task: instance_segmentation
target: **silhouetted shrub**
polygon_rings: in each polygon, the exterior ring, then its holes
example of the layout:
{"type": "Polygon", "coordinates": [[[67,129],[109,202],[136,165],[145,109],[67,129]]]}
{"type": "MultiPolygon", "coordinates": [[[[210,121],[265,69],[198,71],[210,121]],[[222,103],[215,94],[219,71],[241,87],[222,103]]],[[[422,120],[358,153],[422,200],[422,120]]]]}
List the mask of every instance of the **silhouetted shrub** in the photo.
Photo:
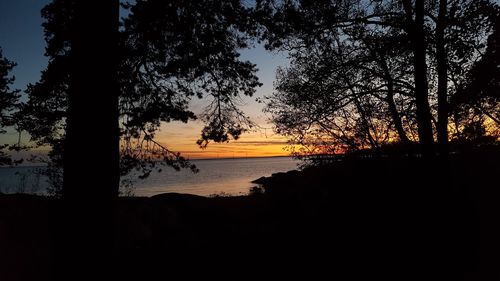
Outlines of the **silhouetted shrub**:
{"type": "Polygon", "coordinates": [[[250,196],[259,196],[263,194],[264,192],[264,191],[263,187],[259,186],[254,186],[250,188],[249,193],[250,196]]]}

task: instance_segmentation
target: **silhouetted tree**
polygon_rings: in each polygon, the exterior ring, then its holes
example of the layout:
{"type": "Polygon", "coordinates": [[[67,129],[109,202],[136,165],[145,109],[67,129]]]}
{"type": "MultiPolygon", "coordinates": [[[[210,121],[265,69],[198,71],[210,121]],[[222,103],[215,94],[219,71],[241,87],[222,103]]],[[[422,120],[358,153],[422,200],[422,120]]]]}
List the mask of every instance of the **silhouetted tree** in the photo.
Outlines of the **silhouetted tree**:
{"type": "Polygon", "coordinates": [[[437,117],[436,128],[439,154],[444,156],[448,154],[449,126],[448,120],[450,116],[449,107],[449,101],[456,93],[458,87],[466,78],[466,74],[475,60],[483,54],[485,45],[485,36],[491,33],[498,9],[492,1],[485,1],[457,0],[453,1],[441,0],[427,3],[426,10],[427,27],[430,47],[428,53],[431,58],[430,81],[431,87],[437,85],[434,90],[437,102],[437,117]]]}
{"type": "Polygon", "coordinates": [[[408,103],[401,99],[402,95],[406,96],[406,100],[410,96],[413,89],[412,85],[405,81],[406,64],[404,62],[408,56],[400,42],[400,34],[379,37],[381,36],[366,36],[362,38],[368,52],[375,65],[374,67],[370,68],[363,66],[367,70],[373,74],[372,80],[378,78],[381,86],[385,85],[386,95],[384,99],[387,103],[388,112],[391,118],[399,139],[402,143],[407,144],[410,142],[403,124],[402,119],[403,113],[408,120],[409,114],[408,108],[412,107],[408,105],[404,113],[398,109],[396,102],[401,105],[408,103]],[[398,94],[399,99],[395,100],[398,94]]]}
{"type": "Polygon", "coordinates": [[[416,116],[418,125],[419,141],[422,147],[422,154],[426,157],[433,155],[433,133],[431,119],[431,114],[428,96],[429,96],[427,75],[428,71],[427,60],[427,41],[425,35],[425,9],[424,0],[415,0],[414,6],[411,0],[402,0],[406,20],[404,23],[404,28],[408,35],[411,45],[413,53],[414,80],[415,90],[416,116]]]}
{"type": "Polygon", "coordinates": [[[272,113],[272,117],[278,131],[293,138],[293,142],[299,144],[304,148],[319,149],[318,153],[327,153],[321,149],[342,151],[370,147],[375,148],[392,140],[399,139],[404,142],[409,142],[401,119],[403,110],[406,120],[408,110],[412,105],[408,101],[412,88],[405,80],[409,70],[406,63],[407,56],[402,53],[398,56],[390,55],[403,49],[397,44],[396,35],[380,37],[380,32],[366,30],[361,26],[339,30],[339,34],[331,34],[306,47],[296,48],[289,53],[292,58],[291,67],[280,69],[277,76],[276,88],[277,92],[269,98],[266,110],[272,113]],[[340,39],[349,35],[349,41],[340,39]]]}
{"type": "MultiPolygon", "coordinates": [[[[61,209],[55,255],[58,268],[55,278],[62,280],[76,273],[85,279],[94,277],[98,274],[105,278],[109,278],[112,267],[109,261],[113,256],[114,221],[115,199],[118,195],[119,175],[119,149],[118,98],[119,94],[118,73],[119,58],[118,39],[119,0],[99,3],[88,1],[78,1],[54,2],[47,9],[55,8],[59,4],[64,5],[66,14],[51,14],[57,18],[70,14],[71,18],[67,20],[67,26],[61,28],[68,32],[61,50],[51,50],[55,42],[61,42],[60,33],[48,33],[49,42],[48,51],[65,51],[66,79],[63,83],[66,87],[65,136],[62,142],[63,154],[63,209],[61,209]]],[[[55,23],[50,21],[45,27],[55,23]]]]}
{"type": "Polygon", "coordinates": [[[497,17],[495,25],[494,31],[488,38],[486,51],[480,60],[474,63],[462,82],[458,87],[457,94],[451,98],[450,107],[456,123],[456,137],[460,139],[476,139],[484,136],[489,130],[491,135],[498,138],[500,131],[500,48],[500,21],[497,17]],[[486,131],[486,120],[490,120],[491,126],[486,131]]]}
{"type": "MultiPolygon", "coordinates": [[[[464,80],[465,74],[484,49],[484,35],[491,33],[492,23],[497,10],[496,4],[491,1],[472,1],[468,0],[446,1],[328,1],[257,1],[256,14],[263,26],[262,34],[268,48],[287,51],[292,59],[291,68],[303,69],[293,73],[298,79],[290,79],[290,83],[296,84],[302,79],[304,85],[311,82],[312,70],[318,52],[324,57],[332,56],[337,60],[347,60],[351,64],[327,63],[320,71],[327,73],[346,73],[358,88],[350,96],[356,96],[356,92],[365,93],[367,84],[371,82],[378,87],[371,87],[380,94],[380,89],[384,88],[388,111],[400,140],[405,141],[405,135],[412,135],[411,126],[407,126],[404,133],[400,117],[407,116],[414,118],[423,155],[430,156],[434,154],[434,142],[433,121],[436,125],[440,154],[447,155],[449,109],[447,100],[455,94],[458,85],[464,80]],[[406,107],[406,112],[399,112],[391,100],[407,100],[412,106],[406,107]],[[377,75],[363,76],[346,69],[358,67],[377,75]],[[347,50],[340,55],[328,51],[332,43],[347,50]],[[394,85],[405,85],[404,90],[396,89],[401,94],[399,98],[394,99],[394,85]],[[399,71],[394,67],[394,61],[404,62],[399,70],[402,75],[390,77],[399,71]],[[354,52],[365,53],[365,59],[353,58],[354,52]],[[307,64],[310,58],[312,66],[306,69],[298,64],[307,64]],[[392,64],[389,68],[384,66],[388,61],[392,64]],[[364,88],[360,87],[359,80],[365,84],[364,88]],[[334,38],[340,42],[335,44],[334,38]],[[298,63],[297,57],[302,57],[298,63]],[[408,60],[414,63],[408,65],[408,60]]],[[[283,91],[289,77],[283,76],[283,70],[277,77],[284,77],[278,85],[277,92],[273,97],[282,102],[286,101],[287,97],[278,97],[283,91]]],[[[372,112],[373,107],[367,106],[363,111],[363,103],[353,107],[352,112],[372,112]]],[[[350,128],[368,129],[369,118],[350,128]]],[[[337,95],[333,88],[323,89],[323,95],[337,95]]],[[[279,104],[275,102],[270,104],[275,114],[284,113],[275,106],[279,104]]],[[[344,106],[331,98],[334,107],[344,106]]],[[[316,90],[295,87],[294,90],[301,91],[316,90]]],[[[331,120],[343,120],[333,113],[331,120]]],[[[365,133],[366,139],[372,143],[370,135],[365,133]]],[[[343,133],[347,127],[341,126],[343,133]]]]}
{"type": "MultiPolygon", "coordinates": [[[[357,91],[367,92],[366,85],[370,85],[373,90],[366,97],[378,95],[378,99],[382,100],[391,124],[395,127],[399,139],[404,142],[408,142],[407,132],[404,132],[400,114],[394,102],[395,86],[395,78],[390,76],[393,69],[387,67],[388,62],[394,59],[397,55],[389,53],[397,50],[393,46],[401,49],[395,52],[401,54],[400,60],[404,61],[416,56],[410,52],[405,50],[412,50],[409,41],[410,35],[405,28],[408,20],[401,5],[396,3],[380,1],[341,1],[329,2],[321,1],[317,2],[303,1],[258,1],[256,10],[264,27],[263,36],[267,42],[267,47],[273,49],[280,49],[289,51],[292,57],[301,52],[307,54],[306,48],[315,45],[321,50],[325,42],[324,37],[335,36],[339,42],[338,47],[353,46],[358,52],[357,56],[364,56],[364,58],[358,58],[356,64],[346,64],[339,73],[345,72],[348,67],[356,68],[365,75],[344,75],[355,82],[350,84],[357,87],[357,91]],[[359,81],[366,86],[360,88],[359,81]],[[381,42],[382,48],[376,45],[381,42]],[[370,73],[371,77],[365,73],[370,73]]],[[[425,137],[420,136],[425,131],[424,116],[428,119],[430,125],[430,113],[425,115],[426,110],[425,103],[415,102],[417,109],[413,115],[418,125],[419,131],[419,140],[424,144],[425,137]]],[[[407,72],[416,73],[415,68],[409,68],[406,62],[398,71],[404,70],[404,84],[399,83],[398,87],[403,86],[402,92],[416,97],[417,88],[412,81],[408,81],[407,72]]],[[[355,111],[367,113],[380,106],[373,106],[365,109],[361,103],[352,100],[355,111]]],[[[363,128],[369,133],[368,124],[370,118],[361,118],[363,124],[359,126],[351,124],[355,129],[363,128]]],[[[336,58],[349,56],[352,52],[348,50],[339,54],[336,58]]],[[[373,137],[365,133],[370,143],[374,144],[373,137]]],[[[354,90],[351,96],[357,96],[354,90]]],[[[333,63],[332,67],[340,67],[333,63]]],[[[432,142],[432,127],[430,134],[432,142]]],[[[345,59],[352,62],[351,58],[345,59]]],[[[346,132],[345,127],[341,131],[346,132]]]]}
{"type": "Polygon", "coordinates": [[[25,111],[28,119],[26,129],[38,144],[50,144],[61,152],[54,154],[64,167],[63,196],[65,204],[65,226],[60,237],[59,259],[63,277],[73,271],[81,271],[85,265],[81,257],[92,253],[92,262],[86,276],[103,270],[104,275],[110,270],[109,262],[113,235],[113,209],[118,190],[120,167],[122,174],[135,167],[144,168],[145,176],[159,160],[176,168],[191,167],[185,159],[154,140],[154,135],[161,123],[176,120],[186,122],[197,117],[187,107],[193,97],[211,97],[212,102],[201,117],[207,124],[200,137],[199,145],[206,146],[209,141],[225,141],[238,137],[252,122],[235,106],[239,94],[252,95],[259,84],[254,63],[239,60],[238,49],[247,47],[248,33],[254,26],[240,1],[137,1],[122,6],[128,11],[127,17],[119,22],[119,0],[104,2],[55,0],[42,10],[49,63],[40,81],[28,88],[29,100],[25,111]],[[120,147],[122,154],[120,163],[119,152],[120,147]]]}
{"type": "MultiPolygon", "coordinates": [[[[11,85],[14,81],[14,77],[9,74],[16,65],[16,64],[3,56],[1,48],[0,49],[0,134],[6,133],[5,128],[15,125],[16,123],[14,115],[15,110],[19,107],[18,100],[19,96],[18,94],[19,90],[11,89],[11,85]]],[[[0,144],[0,166],[12,164],[12,160],[8,154],[3,150],[10,146],[7,144],[0,144]]]]}
{"type": "MultiPolygon", "coordinates": [[[[187,167],[196,170],[182,156],[154,140],[154,134],[162,122],[179,121],[186,122],[198,117],[187,108],[190,99],[209,97],[212,101],[200,117],[207,123],[198,142],[201,146],[206,146],[210,140],[225,141],[237,137],[253,123],[237,108],[238,94],[252,95],[255,87],[260,85],[255,74],[255,65],[238,59],[238,49],[247,47],[249,35],[254,26],[244,7],[237,1],[215,1],[202,4],[183,1],[169,4],[162,1],[140,1],[123,6],[129,11],[119,35],[119,66],[118,75],[120,91],[119,95],[121,150],[121,175],[135,168],[141,169],[145,177],[158,164],[158,160],[177,169],[187,167]]],[[[57,148],[64,148],[59,144],[65,137],[67,98],[71,48],[69,24],[73,13],[71,1],[56,1],[44,9],[43,15],[47,20],[44,25],[48,42],[47,54],[51,59],[39,83],[30,86],[28,90],[29,96],[27,115],[31,122],[27,129],[39,145],[49,144],[57,148]]],[[[54,161],[59,161],[58,153],[53,153],[54,161]]]]}
{"type": "Polygon", "coordinates": [[[436,21],[435,43],[436,53],[436,64],[438,79],[437,93],[438,99],[438,115],[437,128],[438,150],[440,155],[444,156],[448,155],[448,99],[447,95],[448,81],[448,64],[445,40],[445,32],[447,20],[448,8],[448,0],[439,0],[438,15],[436,21]]]}

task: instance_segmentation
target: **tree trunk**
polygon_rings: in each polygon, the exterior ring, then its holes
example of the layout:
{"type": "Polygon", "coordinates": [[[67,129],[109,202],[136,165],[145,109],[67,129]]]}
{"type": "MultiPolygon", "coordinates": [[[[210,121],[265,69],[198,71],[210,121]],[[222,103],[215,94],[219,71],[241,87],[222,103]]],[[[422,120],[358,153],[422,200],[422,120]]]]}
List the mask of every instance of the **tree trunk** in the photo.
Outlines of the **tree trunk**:
{"type": "Polygon", "coordinates": [[[58,279],[70,280],[76,277],[91,280],[107,277],[111,269],[114,229],[114,212],[119,184],[119,146],[117,69],[118,63],[117,51],[118,45],[119,0],[95,1],[76,1],[72,29],[71,46],[71,73],[69,95],[68,113],[64,154],[63,210],[59,240],[56,259],[59,269],[57,273],[58,279]]]}
{"type": "Polygon", "coordinates": [[[446,23],[447,0],[440,0],[439,5],[439,12],[436,27],[436,60],[437,64],[438,86],[437,94],[438,96],[438,117],[437,128],[438,150],[440,156],[447,157],[449,152],[448,149],[448,112],[447,89],[448,80],[447,75],[448,68],[447,61],[447,55],[445,47],[444,34],[446,23]]]}
{"type": "Polygon", "coordinates": [[[419,140],[423,157],[428,158],[434,156],[434,148],[433,133],[430,108],[428,98],[427,64],[426,61],[426,42],[424,30],[424,0],[415,0],[415,19],[412,21],[412,16],[411,1],[403,0],[403,2],[407,16],[408,26],[408,32],[413,49],[414,57],[414,68],[415,90],[416,114],[419,140]]]}
{"type": "Polygon", "coordinates": [[[386,58],[382,55],[379,63],[384,73],[385,78],[387,82],[387,96],[386,100],[388,104],[390,114],[399,137],[400,141],[405,144],[409,144],[410,142],[403,127],[403,125],[398,111],[394,99],[394,86],[393,79],[389,70],[389,68],[386,62],[386,58]]]}
{"type": "MultiPolygon", "coordinates": [[[[353,100],[356,107],[361,118],[362,126],[364,132],[369,142],[372,149],[374,149],[378,147],[377,143],[373,137],[370,131],[370,127],[371,127],[368,120],[367,119],[366,114],[357,96],[353,100]]],[[[352,88],[351,91],[353,91],[352,88]]]]}
{"type": "Polygon", "coordinates": [[[392,82],[388,82],[388,88],[387,101],[392,120],[393,120],[394,125],[399,137],[400,141],[405,144],[409,144],[411,142],[410,141],[407,136],[405,131],[398,111],[394,100],[394,90],[392,82]]]}

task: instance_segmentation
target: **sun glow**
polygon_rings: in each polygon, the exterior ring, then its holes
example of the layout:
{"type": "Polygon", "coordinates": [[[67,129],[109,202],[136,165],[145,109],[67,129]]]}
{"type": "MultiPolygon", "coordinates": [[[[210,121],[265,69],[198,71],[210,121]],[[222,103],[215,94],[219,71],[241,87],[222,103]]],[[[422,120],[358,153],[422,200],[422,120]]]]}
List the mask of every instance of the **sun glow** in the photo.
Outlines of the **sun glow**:
{"type": "Polygon", "coordinates": [[[287,145],[285,138],[268,132],[263,132],[262,130],[244,133],[238,140],[232,140],[226,143],[218,143],[210,142],[206,148],[201,148],[196,144],[196,140],[200,137],[201,126],[197,124],[172,123],[162,127],[161,131],[157,135],[156,140],[165,145],[172,151],[180,152],[183,156],[189,159],[226,158],[266,157],[277,156],[289,156],[290,152],[284,149],[287,145]]]}

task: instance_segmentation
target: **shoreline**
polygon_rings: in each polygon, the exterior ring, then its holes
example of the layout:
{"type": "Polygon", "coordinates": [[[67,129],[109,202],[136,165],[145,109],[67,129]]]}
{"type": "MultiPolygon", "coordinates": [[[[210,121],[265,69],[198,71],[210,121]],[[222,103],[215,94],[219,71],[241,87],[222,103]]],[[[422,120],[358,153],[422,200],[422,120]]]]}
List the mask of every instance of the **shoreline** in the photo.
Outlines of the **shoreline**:
{"type": "MultiPolygon", "coordinates": [[[[442,175],[440,163],[428,163],[419,159],[392,159],[384,158],[347,160],[320,167],[307,168],[301,171],[280,173],[261,179],[262,188],[248,195],[227,197],[209,197],[178,193],[164,193],[149,197],[121,197],[117,200],[115,228],[116,261],[120,266],[117,272],[125,277],[131,274],[160,273],[167,264],[174,270],[188,261],[191,268],[205,265],[219,270],[221,264],[234,264],[246,258],[250,269],[255,269],[249,257],[261,256],[259,264],[272,266],[279,260],[293,266],[304,266],[306,261],[312,264],[330,263],[329,272],[336,268],[362,274],[359,268],[364,268],[368,278],[376,270],[394,274],[395,267],[403,273],[418,272],[425,275],[445,269],[457,276],[468,274],[476,278],[482,261],[491,249],[478,237],[487,237],[489,242],[497,240],[497,235],[484,227],[497,222],[499,190],[491,187],[500,171],[499,154],[486,153],[452,158],[449,172],[442,175]],[[217,253],[223,259],[212,259],[213,253],[217,253]]],[[[3,233],[5,244],[3,251],[10,258],[5,264],[30,265],[33,270],[20,272],[47,280],[47,269],[57,266],[51,255],[53,234],[65,229],[60,200],[41,196],[16,194],[6,195],[0,195],[0,224],[10,231],[3,233]]]]}
{"type": "MultiPolygon", "coordinates": [[[[293,156],[285,155],[278,155],[276,156],[261,156],[239,157],[231,157],[209,158],[198,158],[190,159],[186,158],[186,160],[191,161],[195,161],[216,160],[236,160],[251,159],[255,159],[276,158],[294,158],[293,156]]],[[[0,165],[0,169],[19,168],[36,168],[45,167],[48,165],[46,164],[43,163],[39,164],[23,164],[8,166],[9,165],[1,166],[0,165]]]]}
{"type": "Polygon", "coordinates": [[[228,157],[210,158],[201,158],[187,159],[188,161],[192,161],[211,160],[233,160],[252,159],[273,158],[293,158],[293,156],[285,155],[279,155],[275,156],[259,156],[241,157],[228,157]]]}

